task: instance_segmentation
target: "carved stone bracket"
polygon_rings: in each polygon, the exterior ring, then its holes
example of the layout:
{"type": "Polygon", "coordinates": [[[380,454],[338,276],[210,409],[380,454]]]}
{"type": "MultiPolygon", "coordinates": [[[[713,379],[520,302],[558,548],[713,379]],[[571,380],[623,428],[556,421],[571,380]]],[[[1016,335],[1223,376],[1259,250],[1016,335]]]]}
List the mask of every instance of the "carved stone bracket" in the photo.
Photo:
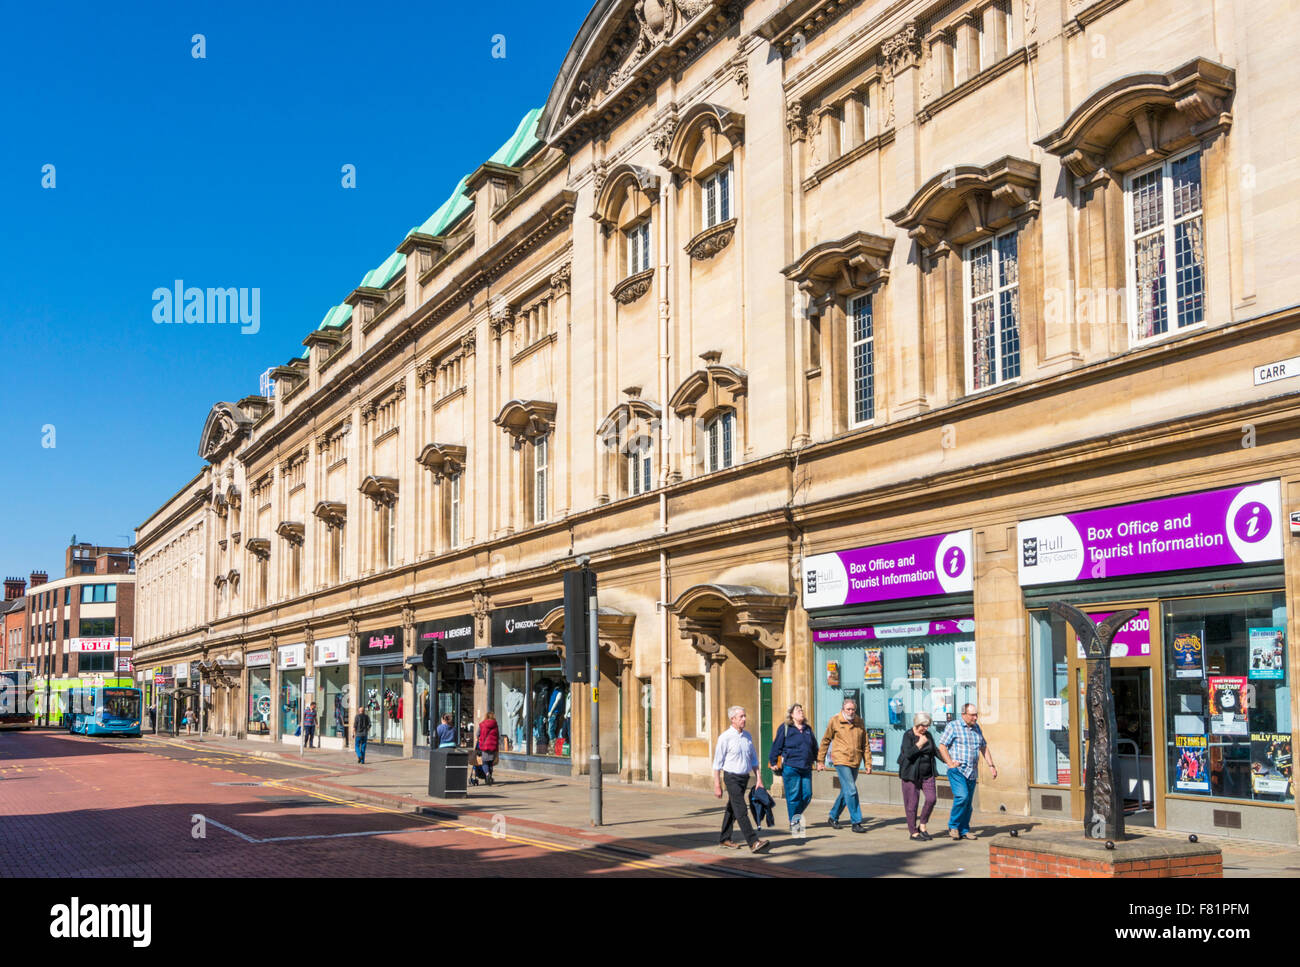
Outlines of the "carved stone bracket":
{"type": "Polygon", "coordinates": [[[651,268],[627,277],[616,284],[610,293],[617,302],[623,305],[628,305],[638,300],[650,291],[655,270],[651,268]]]}
{"type": "Polygon", "coordinates": [[[749,640],[778,657],[784,657],[787,651],[784,639],[785,617],[795,600],[790,594],[775,594],[760,587],[732,585],[707,584],[694,586],[679,596],[670,609],[677,616],[680,635],[705,658],[715,662],[720,661],[726,656],[722,648],[724,634],[733,633],[749,640]]]}
{"type": "Polygon", "coordinates": [[[277,526],[276,533],[283,539],[292,545],[300,546],[304,543],[305,533],[305,526],[302,522],[283,521],[277,526]]]}
{"type": "Polygon", "coordinates": [[[702,231],[692,238],[685,248],[689,257],[695,260],[704,260],[711,259],[728,246],[734,238],[737,219],[733,218],[729,220],[702,231]]]}
{"type": "Polygon", "coordinates": [[[374,502],[376,506],[392,506],[397,501],[399,481],[397,477],[369,475],[363,480],[359,488],[360,492],[374,502]]]}
{"type": "Polygon", "coordinates": [[[550,285],[552,293],[552,297],[556,297],[566,294],[570,291],[571,279],[571,263],[565,263],[552,274],[550,281],[550,285]]]}
{"type": "Polygon", "coordinates": [[[554,402],[533,400],[515,400],[508,401],[494,421],[499,426],[510,436],[516,448],[527,442],[532,442],[549,434],[553,426],[557,407],[554,402]]]}
{"type": "Polygon", "coordinates": [[[467,456],[467,448],[459,445],[431,443],[423,448],[417,459],[418,463],[432,472],[435,483],[441,483],[444,477],[453,476],[463,471],[467,456]]]}
{"type": "Polygon", "coordinates": [[[782,270],[784,275],[810,296],[812,308],[819,313],[830,301],[863,291],[886,280],[894,239],[865,232],[858,232],[840,239],[819,243],[808,250],[796,261],[782,270]]]}
{"type": "Polygon", "coordinates": [[[807,108],[803,101],[798,99],[787,102],[786,109],[786,125],[790,133],[791,141],[795,142],[803,140],[808,136],[808,117],[807,108]]]}
{"type": "Polygon", "coordinates": [[[332,501],[325,500],[318,502],[312,513],[331,529],[342,526],[346,523],[347,509],[346,503],[339,501],[332,501]]]}

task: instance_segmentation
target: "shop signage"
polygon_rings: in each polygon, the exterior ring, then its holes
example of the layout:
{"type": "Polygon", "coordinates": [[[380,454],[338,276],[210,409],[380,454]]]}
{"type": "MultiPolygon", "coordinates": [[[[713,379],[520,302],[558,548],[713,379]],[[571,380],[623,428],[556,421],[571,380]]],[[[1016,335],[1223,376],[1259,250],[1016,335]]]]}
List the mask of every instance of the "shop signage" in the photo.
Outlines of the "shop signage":
{"type": "Polygon", "coordinates": [[[540,627],[542,619],[553,610],[563,606],[563,599],[558,599],[496,610],[491,613],[491,642],[492,646],[526,645],[533,644],[544,645],[546,641],[545,636],[540,627]]]}
{"type": "Polygon", "coordinates": [[[174,684],[174,675],[167,673],[155,672],[153,682],[155,686],[164,687],[172,687],[174,684]]]}
{"type": "Polygon", "coordinates": [[[803,563],[804,608],[811,609],[967,592],[972,590],[972,551],[971,530],[956,532],[807,557],[803,563]]]}
{"type": "Polygon", "coordinates": [[[91,653],[95,652],[126,651],[132,650],[132,637],[78,637],[70,639],[70,648],[71,652],[91,653]]]}
{"type": "Polygon", "coordinates": [[[818,629],[813,631],[813,640],[817,643],[830,643],[859,640],[878,640],[896,638],[968,634],[974,631],[974,618],[965,618],[952,620],[926,621],[902,624],[876,625],[848,628],[818,629]]]}
{"type": "Polygon", "coordinates": [[[305,654],[306,644],[298,644],[280,647],[278,653],[279,669],[284,670],[302,668],[305,664],[305,654]]]}
{"type": "Polygon", "coordinates": [[[427,645],[434,643],[441,645],[446,650],[461,650],[475,647],[474,636],[475,625],[473,615],[462,615],[449,618],[432,620],[417,624],[415,631],[417,644],[416,651],[421,653],[427,645]]]}
{"type": "MultiPolygon", "coordinates": [[[[1142,607],[1137,615],[1116,631],[1111,644],[1110,659],[1147,656],[1151,654],[1150,618],[1148,609],[1142,607]]],[[[1100,624],[1116,612],[1110,611],[1101,612],[1085,612],[1096,624],[1100,624]]],[[[1077,656],[1080,660],[1085,658],[1081,642],[1076,642],[1077,656]]]]}
{"type": "Polygon", "coordinates": [[[391,628],[360,632],[360,659],[386,658],[390,657],[395,661],[400,661],[402,653],[402,632],[400,627],[391,628]]]}
{"type": "Polygon", "coordinates": [[[1254,367],[1254,385],[1257,386],[1294,377],[1300,375],[1300,356],[1287,359],[1254,367]]]}
{"type": "Polygon", "coordinates": [[[1280,482],[1274,481],[1019,522],[1019,576],[1023,586],[1282,560],[1280,482]]]}
{"type": "Polygon", "coordinates": [[[130,657],[118,657],[116,663],[117,673],[125,672],[129,673],[133,671],[133,665],[130,657]]]}
{"type": "Polygon", "coordinates": [[[271,665],[271,654],[270,649],[247,653],[245,661],[247,667],[266,667],[271,665]]]}
{"type": "Polygon", "coordinates": [[[320,639],[315,642],[314,665],[334,665],[348,663],[348,636],[344,635],[320,639]]]}

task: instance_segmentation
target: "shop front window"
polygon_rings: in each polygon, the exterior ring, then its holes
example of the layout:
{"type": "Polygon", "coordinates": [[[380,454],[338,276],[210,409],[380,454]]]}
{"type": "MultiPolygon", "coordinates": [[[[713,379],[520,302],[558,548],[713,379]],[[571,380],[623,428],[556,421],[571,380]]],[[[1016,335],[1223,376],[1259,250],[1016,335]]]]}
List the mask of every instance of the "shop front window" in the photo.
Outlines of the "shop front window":
{"type": "MultiPolygon", "coordinates": [[[[973,666],[973,621],[947,623],[970,628],[959,633],[896,638],[897,626],[876,626],[874,638],[817,647],[815,724],[819,737],[824,734],[830,718],[839,712],[845,699],[854,697],[873,748],[873,770],[896,773],[903,732],[911,727],[913,714],[924,711],[932,717],[931,733],[937,741],[948,724],[957,719],[962,704],[976,702],[976,686],[971,675],[958,682],[956,674],[959,654],[964,668],[973,666]]],[[[939,775],[946,775],[946,768],[939,762],[939,775]]],[[[934,622],[918,623],[933,626],[934,622]]]]}
{"type": "Polygon", "coordinates": [[[367,734],[368,741],[377,741],[382,734],[384,705],[383,674],[382,668],[373,666],[363,667],[362,692],[363,707],[370,721],[370,728],[367,734]]]}
{"type": "Polygon", "coordinates": [[[569,687],[563,676],[561,666],[534,666],[530,664],[531,711],[532,721],[532,755],[569,756],[570,729],[569,724],[569,687]]]}
{"type": "Polygon", "coordinates": [[[304,672],[300,670],[281,671],[280,699],[281,709],[281,736],[292,736],[298,729],[300,723],[302,691],[304,672]]]}
{"type": "Polygon", "coordinates": [[[522,666],[493,668],[493,708],[498,718],[502,752],[527,754],[528,720],[527,698],[528,682],[526,668],[522,666]]]}
{"type": "Polygon", "coordinates": [[[317,731],[320,736],[342,738],[348,725],[347,693],[348,679],[348,668],[344,665],[318,667],[316,671],[316,699],[318,715],[317,731]]]}
{"type": "Polygon", "coordinates": [[[1032,782],[1036,784],[1069,786],[1071,782],[1069,676],[1066,626],[1064,620],[1045,611],[1031,612],[1031,650],[1033,761],[1032,782]]]}
{"type": "Polygon", "coordinates": [[[1169,759],[1168,792],[1175,794],[1282,803],[1294,802],[1289,678],[1287,668],[1287,616],[1283,592],[1262,593],[1173,600],[1164,604],[1166,744],[1169,759]]]}
{"type": "Polygon", "coordinates": [[[416,669],[415,693],[416,709],[415,723],[416,727],[416,744],[430,745],[430,710],[431,693],[430,686],[430,671],[421,667],[416,669]]]}

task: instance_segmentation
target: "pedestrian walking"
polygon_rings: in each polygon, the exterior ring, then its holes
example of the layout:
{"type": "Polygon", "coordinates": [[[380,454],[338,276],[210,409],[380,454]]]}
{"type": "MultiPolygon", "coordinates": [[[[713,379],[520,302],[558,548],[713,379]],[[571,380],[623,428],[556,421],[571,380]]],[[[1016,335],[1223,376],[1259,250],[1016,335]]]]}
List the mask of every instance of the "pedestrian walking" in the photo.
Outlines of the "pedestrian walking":
{"type": "Polygon", "coordinates": [[[499,750],[500,742],[499,726],[493,712],[489,710],[480,724],[476,746],[481,762],[484,780],[488,786],[493,785],[493,766],[499,750]]]}
{"type": "Polygon", "coordinates": [[[363,706],[358,712],[353,721],[354,749],[359,764],[364,764],[369,731],[371,727],[371,721],[363,706]]]}
{"type": "Polygon", "coordinates": [[[316,702],[312,702],[304,712],[303,716],[302,727],[303,745],[307,748],[314,748],[314,742],[317,720],[316,702]]]}
{"type": "Polygon", "coordinates": [[[857,705],[855,699],[845,699],[840,713],[831,718],[817,753],[817,769],[822,772],[828,751],[839,778],[839,793],[832,806],[828,822],[833,829],[841,829],[839,817],[847,805],[853,832],[865,833],[856,785],[859,769],[864,766],[867,774],[872,772],[870,758],[866,755],[867,743],[865,728],[857,717],[857,705]]]}
{"type": "Polygon", "coordinates": [[[812,799],[812,770],[816,760],[818,745],[814,732],[807,722],[804,707],[798,702],[789,708],[786,719],[778,729],[769,754],[769,767],[780,770],[792,834],[804,826],[803,814],[812,799]]]}
{"type": "Polygon", "coordinates": [[[451,713],[447,713],[442,716],[440,724],[436,727],[437,748],[453,748],[457,746],[456,730],[452,723],[454,718],[451,713]]]}
{"type": "Polygon", "coordinates": [[[769,841],[760,839],[750,822],[744,796],[751,774],[756,780],[756,789],[763,788],[759,768],[759,760],[751,736],[745,729],[747,718],[745,708],[733,705],[727,710],[731,726],[721,734],[716,744],[713,765],[716,797],[723,798],[725,782],[728,801],[724,812],[720,842],[722,846],[740,849],[741,845],[731,840],[732,825],[738,821],[741,832],[753,853],[762,853],[770,847],[769,841]]]}
{"type": "Polygon", "coordinates": [[[938,751],[948,768],[947,774],[953,793],[953,803],[949,820],[949,834],[952,839],[978,839],[977,835],[970,832],[969,826],[978,774],[978,763],[981,753],[987,762],[992,779],[997,779],[997,772],[978,722],[977,706],[969,703],[963,706],[960,719],[949,724],[940,739],[938,751]]]}
{"type": "Polygon", "coordinates": [[[156,732],[156,725],[157,709],[156,704],[149,706],[148,710],[149,718],[149,730],[152,732],[156,732]]]}
{"type": "Polygon", "coordinates": [[[903,734],[898,762],[909,835],[912,840],[925,841],[932,839],[927,830],[927,824],[937,800],[936,778],[937,772],[936,764],[937,744],[928,730],[932,722],[931,715],[919,711],[913,716],[912,728],[903,734]],[[918,804],[923,796],[924,802],[918,818],[918,804]]]}

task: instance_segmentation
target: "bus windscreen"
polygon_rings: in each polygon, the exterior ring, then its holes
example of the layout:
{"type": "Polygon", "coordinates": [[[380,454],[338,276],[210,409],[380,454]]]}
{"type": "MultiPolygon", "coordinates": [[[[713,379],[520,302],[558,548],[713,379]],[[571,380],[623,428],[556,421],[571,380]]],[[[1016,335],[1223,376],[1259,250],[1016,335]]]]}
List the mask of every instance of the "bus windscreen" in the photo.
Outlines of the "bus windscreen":
{"type": "Polygon", "coordinates": [[[105,688],[102,697],[104,715],[116,718],[134,720],[138,719],[140,714],[140,695],[136,690],[105,688]]]}

